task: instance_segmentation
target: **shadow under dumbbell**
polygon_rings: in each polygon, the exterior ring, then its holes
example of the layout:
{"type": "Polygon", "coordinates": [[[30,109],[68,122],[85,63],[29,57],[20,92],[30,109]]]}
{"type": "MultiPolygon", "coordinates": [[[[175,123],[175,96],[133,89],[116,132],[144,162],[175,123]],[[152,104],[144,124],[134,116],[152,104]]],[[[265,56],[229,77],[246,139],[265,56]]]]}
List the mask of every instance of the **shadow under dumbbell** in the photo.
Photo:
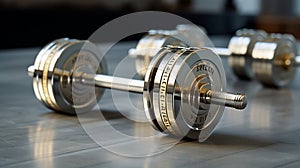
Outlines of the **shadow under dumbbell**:
{"type": "MultiPolygon", "coordinates": [[[[83,124],[79,120],[77,115],[72,115],[67,113],[63,113],[52,111],[43,112],[40,116],[44,121],[50,122],[55,121],[56,123],[61,122],[68,122],[72,124],[81,124],[79,125],[83,124]]],[[[122,120],[126,119],[121,113],[114,111],[101,111],[101,115],[103,116],[103,120],[100,120],[100,118],[96,116],[99,115],[99,111],[91,111],[84,114],[80,114],[81,119],[83,119],[83,116],[89,119],[86,120],[92,123],[93,122],[101,122],[104,120],[108,122],[109,122],[112,120],[117,120],[121,119],[122,120]]]]}
{"type": "Polygon", "coordinates": [[[265,139],[265,138],[249,136],[247,135],[243,136],[236,134],[225,133],[215,132],[204,142],[202,143],[208,145],[227,146],[266,146],[271,145],[277,143],[275,140],[265,139]]]}
{"type": "MultiPolygon", "coordinates": [[[[175,135],[166,134],[162,137],[169,139],[170,138],[176,140],[181,140],[177,143],[195,143],[200,145],[204,145],[227,146],[227,147],[234,146],[242,146],[249,147],[266,146],[278,143],[275,139],[269,139],[262,137],[257,137],[249,135],[244,135],[235,134],[228,132],[221,132],[215,131],[207,140],[200,144],[197,140],[179,137],[173,136],[175,135]]],[[[155,135],[160,133],[154,130],[149,123],[141,122],[135,122],[128,119],[120,113],[115,111],[101,111],[102,115],[109,125],[117,131],[126,135],[134,137],[147,137],[155,135]]],[[[61,123],[58,121],[66,121],[70,122],[70,125],[77,124],[78,120],[77,116],[65,115],[60,113],[54,112],[49,112],[42,114],[42,118],[49,120],[48,122],[55,121],[55,127],[60,127],[58,123],[61,123]]],[[[84,116],[89,118],[86,122],[79,122],[82,124],[96,124],[95,128],[102,126],[96,123],[102,124],[104,121],[100,121],[97,115],[99,115],[99,111],[92,111],[90,112],[84,113],[84,116]]],[[[63,124],[62,127],[65,127],[69,124],[63,124]]],[[[82,117],[82,114],[79,115],[82,117]]],[[[111,133],[104,133],[107,134],[111,133]]]]}
{"type": "Polygon", "coordinates": [[[76,116],[74,115],[72,115],[68,113],[64,113],[52,111],[46,111],[48,112],[43,112],[41,116],[42,118],[53,119],[57,119],[68,120],[72,120],[76,119],[76,116]]]}
{"type": "MultiPolygon", "coordinates": [[[[55,119],[72,120],[77,118],[77,115],[73,115],[68,113],[58,112],[52,111],[48,111],[50,112],[46,112],[43,114],[42,115],[43,118],[55,119]]],[[[111,120],[116,119],[127,118],[121,114],[117,111],[103,110],[101,110],[101,114],[103,115],[106,120],[111,120]]],[[[100,111],[94,110],[96,111],[92,111],[79,114],[81,116],[87,116],[89,118],[94,118],[98,115],[100,111]]]]}

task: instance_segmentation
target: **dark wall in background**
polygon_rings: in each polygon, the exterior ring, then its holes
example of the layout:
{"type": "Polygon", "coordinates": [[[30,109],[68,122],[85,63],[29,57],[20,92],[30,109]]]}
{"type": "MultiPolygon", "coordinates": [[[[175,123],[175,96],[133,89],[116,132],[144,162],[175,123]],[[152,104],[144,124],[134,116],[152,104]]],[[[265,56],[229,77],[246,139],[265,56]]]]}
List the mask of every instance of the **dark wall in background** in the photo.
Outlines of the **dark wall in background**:
{"type": "MultiPolygon", "coordinates": [[[[254,0],[250,1],[236,0],[171,0],[145,0],[141,1],[131,0],[114,0],[110,1],[104,0],[49,0],[45,1],[35,0],[0,0],[0,36],[2,40],[0,40],[0,49],[10,48],[42,46],[55,39],[65,37],[81,39],[86,39],[96,30],[104,24],[120,16],[137,11],[150,10],[167,11],[181,16],[193,22],[206,28],[209,35],[232,35],[237,29],[244,28],[256,28],[266,30],[267,32],[286,33],[291,33],[300,39],[300,0],[287,0],[283,1],[277,0],[254,0]]],[[[141,35],[131,37],[126,40],[137,40],[141,35]]]]}
{"type": "MultiPolygon", "coordinates": [[[[102,25],[111,20],[118,17],[131,12],[132,11],[112,11],[99,8],[92,9],[86,8],[81,9],[69,8],[31,9],[29,8],[23,9],[5,8],[0,10],[0,36],[2,40],[0,40],[0,49],[9,48],[13,48],[41,46],[55,39],[65,37],[81,39],[86,39],[96,30],[102,25]]],[[[209,34],[209,35],[232,34],[238,29],[244,27],[251,28],[255,27],[254,23],[255,17],[240,15],[234,12],[227,12],[220,14],[190,13],[192,12],[176,12],[175,14],[182,16],[191,21],[206,28],[209,34]]]]}

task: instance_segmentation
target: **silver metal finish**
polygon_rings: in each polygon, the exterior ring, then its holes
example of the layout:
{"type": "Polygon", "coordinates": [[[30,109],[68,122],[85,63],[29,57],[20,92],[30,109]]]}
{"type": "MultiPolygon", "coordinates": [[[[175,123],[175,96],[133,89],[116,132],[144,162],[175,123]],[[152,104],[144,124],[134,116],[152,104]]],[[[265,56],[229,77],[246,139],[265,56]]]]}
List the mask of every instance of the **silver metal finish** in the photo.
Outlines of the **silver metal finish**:
{"type": "MultiPolygon", "coordinates": [[[[300,66],[300,56],[298,55],[296,56],[294,57],[296,58],[286,59],[275,63],[275,66],[286,66],[298,68],[296,67],[300,66]]],[[[202,47],[205,48],[209,49],[213,51],[218,55],[222,56],[229,57],[232,55],[232,51],[230,49],[226,48],[219,48],[221,47],[216,48],[206,47],[202,47]]],[[[293,39],[292,41],[294,41],[293,39]]],[[[291,54],[293,54],[292,52],[291,54]]]]}
{"type": "Polygon", "coordinates": [[[175,37],[176,33],[175,31],[170,31],[156,30],[158,31],[151,30],[153,31],[149,31],[149,34],[145,36],[140,40],[135,49],[130,49],[129,51],[129,55],[133,57],[135,56],[137,73],[140,75],[138,76],[144,77],[147,70],[147,68],[149,64],[153,58],[161,48],[167,45],[172,45],[187,46],[182,42],[175,37]]]}
{"type": "MultiPolygon", "coordinates": [[[[117,77],[99,74],[96,75],[84,73],[72,74],[70,72],[61,70],[56,68],[53,72],[53,74],[57,77],[63,76],[66,75],[73,75],[74,80],[76,77],[76,82],[79,82],[83,84],[94,86],[94,85],[99,87],[118,90],[131,92],[138,93],[142,93],[143,91],[144,85],[144,81],[117,77]]],[[[37,74],[37,71],[35,70],[33,65],[28,67],[28,75],[32,77],[33,77],[36,72],[37,74]]]]}
{"type": "MultiPolygon", "coordinates": [[[[44,54],[37,58],[47,59],[52,68],[37,70],[34,66],[28,67],[28,74],[33,76],[39,83],[41,80],[41,87],[46,90],[39,94],[40,97],[46,97],[45,103],[49,104],[48,108],[64,112],[73,113],[79,109],[80,113],[93,107],[101,95],[103,88],[107,88],[144,94],[144,103],[147,115],[152,124],[157,130],[178,136],[186,136],[190,138],[205,140],[211,133],[222,115],[225,106],[241,109],[246,107],[240,103],[246,103],[246,96],[234,95],[223,92],[226,87],[226,83],[224,71],[219,57],[207,49],[202,49],[178,47],[171,46],[161,49],[151,63],[148,69],[145,81],[110,76],[97,73],[104,70],[98,67],[98,63],[100,56],[94,45],[89,42],[63,39],[57,43],[61,44],[65,44],[66,48],[64,48],[59,52],[50,49],[57,59],[54,59],[44,54]],[[46,92],[53,95],[53,101],[44,93],[46,92]],[[52,81],[45,84],[44,79],[52,81]],[[236,97],[242,97],[238,100],[236,97]],[[80,50],[83,45],[85,47],[80,50]],[[203,134],[201,130],[205,130],[203,134]]],[[[104,65],[99,64],[101,68],[104,65]]]]}
{"type": "Polygon", "coordinates": [[[295,75],[296,71],[295,67],[292,65],[295,61],[297,49],[296,46],[296,41],[293,35],[280,34],[271,34],[262,41],[256,43],[253,49],[252,56],[252,68],[255,75],[257,79],[265,85],[269,86],[278,87],[282,87],[290,84],[295,75]]]}
{"type": "Polygon", "coordinates": [[[218,48],[220,47],[216,48],[204,47],[207,48],[215,52],[217,55],[230,57],[232,55],[232,51],[230,49],[226,48],[218,48]]]}
{"type": "Polygon", "coordinates": [[[100,55],[95,46],[82,41],[66,39],[59,39],[47,45],[41,50],[36,58],[34,65],[34,72],[32,73],[32,67],[28,68],[29,72],[29,75],[33,75],[33,86],[34,92],[39,101],[43,102],[47,107],[61,112],[75,114],[75,109],[78,111],[85,111],[92,108],[100,98],[103,92],[103,88],[93,88],[82,85],[76,83],[72,85],[73,81],[72,74],[77,71],[91,73],[106,73],[106,67],[105,60],[100,60],[100,55]],[[86,44],[87,51],[81,51],[82,46],[86,44]],[[75,65],[76,59],[81,59],[80,64],[75,65]],[[74,100],[77,102],[75,106],[74,100]]]}
{"type": "MultiPolygon", "coordinates": [[[[130,152],[135,149],[145,153],[145,148],[137,148],[137,144],[145,139],[139,138],[141,133],[155,132],[151,126],[142,122],[136,122],[130,121],[115,109],[115,102],[111,99],[111,90],[106,90],[99,103],[107,120],[103,121],[90,117],[86,124],[102,133],[98,136],[104,136],[112,142],[108,145],[97,145],[90,137],[78,122],[77,116],[61,115],[47,109],[39,102],[35,100],[35,96],[32,92],[32,78],[25,76],[25,67],[31,64],[38,52],[37,48],[20,49],[16,48],[8,50],[0,50],[0,71],[1,75],[0,86],[1,98],[0,105],[0,138],[0,167],[8,168],[55,168],[59,167],[70,168],[129,167],[149,167],[182,168],[198,167],[205,168],[220,167],[225,168],[240,167],[244,168],[263,167],[300,167],[300,119],[300,91],[299,87],[300,73],[296,74],[295,82],[292,83],[290,88],[281,90],[262,88],[258,82],[250,81],[245,83],[235,79],[232,73],[225,71],[230,80],[226,82],[232,89],[236,87],[248,93],[247,97],[252,97],[243,113],[230,108],[227,108],[213,133],[204,143],[200,144],[195,141],[180,141],[170,149],[165,151],[166,143],[174,138],[168,136],[155,137],[155,142],[149,144],[148,147],[159,141],[161,145],[157,145],[152,153],[161,153],[145,157],[125,157],[107,150],[107,147],[123,148],[130,152]],[[102,127],[107,122],[111,123],[117,131],[138,138],[131,141],[123,141],[122,137],[116,137],[114,133],[107,131],[102,127]],[[98,127],[103,128],[99,131],[98,127]]],[[[107,54],[106,61],[112,66],[107,67],[110,74],[114,71],[113,67],[119,63],[118,59],[124,59],[125,55],[120,57],[119,53],[124,53],[135,46],[135,42],[121,42],[107,54]]],[[[144,106],[140,102],[142,96],[136,94],[131,101],[135,103],[136,109],[132,109],[132,116],[144,106]]],[[[127,66],[124,76],[135,74],[134,61],[129,61],[123,66],[127,66]]],[[[127,92],[115,92],[122,101],[127,99],[127,92]]],[[[216,42],[225,47],[227,43],[226,38],[218,37],[216,42]]],[[[129,109],[133,108],[125,101],[117,102],[124,108],[129,109]]],[[[228,64],[224,64],[225,70],[229,70],[228,64]]]]}
{"type": "MultiPolygon", "coordinates": [[[[222,105],[221,101],[210,101],[211,104],[202,100],[215,99],[215,94],[202,94],[209,90],[220,93],[226,88],[226,81],[220,58],[211,51],[206,49],[186,48],[169,46],[161,50],[149,65],[145,78],[144,95],[143,93],[145,110],[148,118],[151,122],[153,127],[160,131],[180,136],[185,135],[190,138],[197,139],[204,141],[212,132],[221,117],[227,100],[224,99],[224,103],[222,105]]],[[[240,108],[239,103],[235,103],[234,106],[240,108]]],[[[246,100],[246,96],[242,96],[243,101],[246,100]]],[[[233,101],[239,101],[241,100],[233,99],[233,101]]]]}
{"type": "Polygon", "coordinates": [[[188,46],[201,47],[206,46],[208,47],[213,45],[209,43],[209,39],[206,36],[206,32],[204,28],[193,25],[182,24],[177,26],[175,30],[150,30],[146,36],[142,37],[135,48],[129,50],[128,54],[136,59],[136,69],[139,75],[144,78],[147,68],[149,64],[152,59],[162,47],[164,47],[168,45],[179,46],[187,47],[188,46]]]}
{"type": "Polygon", "coordinates": [[[235,36],[231,38],[228,48],[216,48],[205,46],[205,44],[199,42],[204,41],[200,38],[191,38],[194,35],[200,34],[193,26],[183,25],[181,29],[177,28],[176,30],[164,31],[160,30],[156,31],[150,31],[149,34],[140,40],[137,49],[130,49],[130,54],[136,55],[136,66],[138,71],[140,71],[140,76],[144,77],[145,70],[141,71],[142,68],[146,69],[153,57],[148,57],[148,53],[157,53],[159,49],[147,48],[156,45],[167,45],[169,41],[163,40],[164,44],[154,37],[164,36],[164,38],[173,38],[176,34],[178,38],[174,38],[175,41],[182,46],[189,46],[204,47],[209,49],[222,56],[229,56],[228,60],[233,72],[241,79],[249,80],[250,79],[256,78],[267,86],[283,87],[289,84],[293,78],[295,71],[294,67],[298,67],[300,64],[299,58],[296,54],[295,40],[292,35],[267,34],[266,32],[261,30],[243,29],[237,31],[235,36]],[[185,41],[185,37],[190,37],[191,39],[185,41]]]}
{"type": "Polygon", "coordinates": [[[243,33],[239,33],[243,37],[233,37],[230,42],[229,49],[221,48],[211,49],[220,55],[231,56],[229,60],[234,72],[241,78],[245,77],[249,78],[253,76],[265,85],[269,86],[278,87],[282,87],[287,85],[291,82],[294,77],[295,73],[295,68],[299,66],[300,58],[299,56],[295,56],[296,54],[296,41],[294,36],[286,34],[270,34],[264,37],[264,32],[257,31],[259,36],[255,35],[252,38],[257,38],[252,45],[253,40],[248,37],[244,37],[243,33]],[[243,56],[247,51],[251,51],[251,52],[247,54],[246,53],[247,57],[243,56]],[[247,47],[251,46],[250,50],[247,47]]]}
{"type": "Polygon", "coordinates": [[[295,66],[296,67],[300,66],[300,56],[296,56],[295,59],[294,67],[295,66]]]}
{"type": "Polygon", "coordinates": [[[150,60],[153,58],[153,53],[157,53],[158,49],[153,46],[158,46],[162,47],[168,45],[174,45],[174,44],[182,46],[189,46],[202,48],[203,47],[211,49],[219,55],[224,56],[229,56],[229,63],[232,68],[234,73],[239,77],[243,79],[252,79],[254,75],[251,68],[251,55],[253,47],[256,42],[261,40],[268,35],[267,33],[261,30],[244,29],[237,31],[236,36],[232,37],[229,43],[228,48],[214,48],[212,44],[209,44],[207,37],[205,36],[205,32],[197,27],[189,25],[179,25],[176,30],[163,31],[161,30],[152,30],[145,36],[140,40],[136,48],[129,50],[129,55],[134,55],[136,59],[136,67],[138,72],[140,76],[144,77],[146,68],[149,64],[150,60]],[[161,43],[161,39],[156,38],[161,36],[165,38],[161,43]],[[166,39],[171,38],[172,40],[171,42],[166,40],[166,39]],[[152,55],[152,57],[149,57],[149,54],[152,55]]]}
{"type": "Polygon", "coordinates": [[[244,95],[243,95],[228,93],[212,92],[211,90],[207,90],[209,91],[205,92],[205,96],[203,96],[205,101],[209,104],[218,104],[222,105],[225,104],[225,106],[229,107],[233,107],[237,108],[238,107],[239,109],[243,109],[246,107],[247,103],[245,100],[244,95]],[[214,97],[214,99],[211,99],[211,97],[214,97]]]}
{"type": "Polygon", "coordinates": [[[267,35],[266,31],[258,30],[246,29],[242,29],[237,31],[235,36],[231,38],[228,47],[231,52],[231,57],[229,57],[228,61],[233,71],[240,79],[244,79],[248,80],[254,78],[254,74],[251,66],[252,64],[252,52],[256,42],[263,40],[267,35]]]}
{"type": "MultiPolygon", "coordinates": [[[[109,76],[105,75],[101,75],[97,74],[99,75],[95,75],[94,79],[95,83],[96,86],[106,88],[114,89],[119,90],[132,92],[137,93],[143,93],[144,83],[144,81],[131,79],[116,77],[109,76]]],[[[85,78],[84,75],[83,78],[85,78]]]]}

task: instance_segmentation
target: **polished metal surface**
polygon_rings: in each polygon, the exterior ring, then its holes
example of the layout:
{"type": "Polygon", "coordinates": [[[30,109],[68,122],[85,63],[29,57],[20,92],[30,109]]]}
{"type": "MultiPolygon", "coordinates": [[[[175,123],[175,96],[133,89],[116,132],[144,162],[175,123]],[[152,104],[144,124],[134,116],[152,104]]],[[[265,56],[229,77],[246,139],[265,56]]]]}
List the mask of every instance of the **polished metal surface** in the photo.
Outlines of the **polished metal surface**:
{"type": "Polygon", "coordinates": [[[167,45],[174,45],[187,46],[182,42],[174,37],[177,33],[176,31],[168,31],[158,30],[156,31],[152,30],[154,31],[149,31],[149,33],[140,40],[136,47],[129,50],[129,55],[130,55],[136,59],[136,70],[141,77],[145,77],[148,65],[149,65],[152,59],[157,53],[161,48],[167,45]]]}
{"type": "MultiPolygon", "coordinates": [[[[300,167],[300,107],[299,103],[300,97],[300,88],[298,83],[300,79],[299,70],[290,87],[279,90],[267,88],[263,88],[261,84],[255,81],[246,82],[240,81],[230,73],[230,69],[225,59],[224,61],[229,90],[245,91],[249,99],[248,106],[244,112],[227,109],[213,134],[203,143],[192,141],[183,140],[165,152],[147,157],[126,157],[111,152],[95,143],[86,133],[75,116],[61,115],[46,108],[37,100],[32,92],[32,80],[27,75],[25,70],[32,62],[40,49],[16,49],[0,51],[0,77],[0,88],[1,92],[0,99],[0,166],[5,168],[20,167],[24,168],[57,167],[71,168],[88,167],[94,168],[99,167],[158,167],[171,168],[178,167],[182,168],[189,167],[222,167],[226,168],[239,167],[278,167],[283,168],[300,167]]],[[[139,133],[140,125],[136,122],[129,120],[120,114],[112,100],[111,91],[106,89],[99,103],[105,112],[106,119],[121,131],[134,135],[139,133]]],[[[129,43],[114,48],[107,57],[108,67],[108,74],[112,74],[113,70],[119,63],[119,59],[126,54],[129,48],[134,47],[134,43],[129,43]]],[[[126,102],[126,92],[116,92],[120,99],[119,105],[132,116],[136,114],[126,102]]],[[[129,74],[135,71],[133,59],[123,63],[128,66],[121,66],[122,70],[129,74]]],[[[119,147],[120,142],[116,141],[117,137],[112,137],[111,132],[103,132],[103,136],[111,137],[111,146],[119,147]]],[[[227,39],[213,38],[213,42],[225,47],[227,39]]],[[[141,96],[136,96],[133,100],[142,100],[141,96]]],[[[135,107],[144,108],[138,102],[135,107]]],[[[129,151],[133,149],[128,147],[129,151]]],[[[152,130],[150,126],[149,132],[152,130]]],[[[161,140],[169,138],[165,137],[161,140]]]]}
{"type": "Polygon", "coordinates": [[[136,47],[129,50],[128,54],[132,57],[136,59],[136,70],[140,76],[144,78],[146,73],[147,68],[150,62],[159,50],[159,49],[168,45],[181,46],[188,47],[186,46],[195,47],[201,47],[205,46],[208,47],[212,47],[212,44],[208,38],[206,34],[206,30],[202,27],[194,25],[181,24],[176,26],[175,30],[151,30],[143,37],[139,41],[136,47]]]}
{"type": "Polygon", "coordinates": [[[289,85],[293,81],[296,71],[296,67],[294,67],[292,62],[295,62],[295,59],[297,52],[296,40],[294,36],[285,34],[270,34],[268,37],[261,41],[256,43],[253,49],[252,56],[253,61],[252,62],[252,69],[256,77],[259,81],[265,85],[275,87],[281,87],[289,85]]]}
{"type": "Polygon", "coordinates": [[[296,42],[294,36],[289,34],[273,34],[275,33],[267,34],[264,30],[242,29],[237,31],[235,36],[233,36],[230,40],[227,48],[221,48],[209,47],[207,40],[206,41],[204,31],[195,26],[187,25],[178,25],[184,28],[180,29],[165,31],[159,30],[150,32],[139,41],[137,47],[129,50],[129,55],[133,56],[136,60],[136,67],[140,76],[144,77],[146,67],[148,67],[149,63],[153,57],[153,54],[159,51],[154,47],[165,46],[169,44],[176,43],[180,46],[189,46],[202,48],[203,47],[212,50],[219,55],[228,57],[228,61],[233,73],[241,79],[249,80],[254,78],[259,80],[264,85],[278,88],[286,86],[293,80],[295,73],[295,68],[299,66],[299,56],[297,56],[297,51],[296,42]],[[172,39],[172,41],[165,40],[167,39],[172,39]],[[163,40],[159,39],[163,36],[163,40]],[[152,56],[148,57],[150,53],[152,56]]]}
{"type": "Polygon", "coordinates": [[[47,107],[53,110],[72,114],[87,113],[93,110],[101,94],[98,87],[138,93],[144,94],[144,106],[149,120],[152,124],[154,128],[162,132],[188,138],[206,140],[212,132],[221,117],[224,110],[224,106],[232,107],[238,109],[244,109],[247,103],[245,95],[237,95],[223,92],[226,87],[225,73],[220,58],[209,49],[188,48],[175,46],[169,46],[161,49],[151,61],[147,71],[145,81],[111,76],[103,74],[97,74],[103,70],[106,62],[101,62],[101,55],[94,44],[88,41],[84,41],[64,39],[59,39],[47,45],[41,51],[35,60],[35,64],[28,68],[28,74],[34,79],[33,84],[35,94],[40,101],[48,105],[47,107]],[[39,92],[35,89],[36,83],[40,83],[43,92],[39,92]],[[178,119],[181,115],[186,117],[182,120],[178,119]],[[43,65],[42,68],[36,68],[36,65],[43,65]],[[207,104],[203,110],[202,105],[198,104],[207,104]],[[45,97],[47,100],[41,100],[40,97],[45,97]]]}
{"type": "MultiPolygon", "coordinates": [[[[95,84],[97,86],[105,88],[120,90],[125,91],[137,93],[143,93],[144,85],[144,81],[140,80],[129,79],[125,78],[115,77],[105,75],[101,75],[97,74],[94,78],[95,84]]],[[[83,77],[84,79],[84,76],[83,77]]]]}
{"type": "Polygon", "coordinates": [[[294,66],[299,67],[300,65],[300,56],[296,56],[295,58],[295,62],[294,66]]]}
{"type": "Polygon", "coordinates": [[[246,98],[245,100],[245,95],[234,94],[230,93],[214,92],[210,91],[212,90],[207,90],[205,93],[205,100],[207,103],[208,104],[214,104],[221,105],[225,104],[226,107],[233,107],[237,109],[243,109],[246,107],[247,103],[246,98]],[[214,97],[213,98],[213,99],[210,98],[214,97]]]}
{"type": "Polygon", "coordinates": [[[252,54],[254,46],[256,42],[261,40],[267,36],[267,34],[265,31],[259,30],[245,29],[241,29],[236,32],[235,36],[232,37],[229,42],[228,47],[231,51],[231,55],[228,59],[229,63],[232,68],[233,72],[240,78],[249,80],[254,78],[254,74],[251,66],[252,64],[252,54]]]}
{"type": "Polygon", "coordinates": [[[136,60],[136,67],[138,72],[140,76],[145,77],[145,67],[148,67],[150,61],[158,50],[156,48],[160,46],[161,47],[168,45],[177,45],[184,46],[197,47],[201,48],[204,47],[208,48],[212,50],[221,56],[229,56],[228,60],[234,72],[239,78],[244,79],[250,79],[254,78],[254,74],[251,66],[252,60],[252,53],[254,46],[256,42],[261,40],[267,36],[266,32],[261,30],[245,29],[237,30],[236,35],[231,38],[228,45],[228,49],[224,48],[215,48],[209,39],[207,35],[205,30],[194,25],[178,25],[175,30],[152,30],[142,38],[138,43],[136,49],[129,49],[129,55],[133,56],[136,60]]]}
{"type": "Polygon", "coordinates": [[[209,104],[203,100],[215,98],[211,95],[201,94],[209,90],[221,92],[226,88],[226,81],[223,66],[219,57],[209,50],[205,49],[189,48],[174,46],[170,46],[161,50],[149,65],[145,78],[145,84],[143,97],[145,110],[148,118],[156,129],[166,131],[166,133],[177,135],[181,137],[185,136],[189,138],[196,139],[203,141],[208,138],[219,121],[223,113],[225,102],[221,106],[213,103],[206,107],[201,107],[201,103],[209,104]],[[204,77],[206,80],[202,80],[204,77]],[[179,94],[177,90],[180,90],[179,94]]]}
{"type": "Polygon", "coordinates": [[[106,63],[104,59],[100,60],[101,56],[97,50],[97,47],[92,45],[86,45],[82,42],[77,40],[64,38],[65,39],[59,39],[52,42],[43,47],[37,56],[33,65],[34,69],[32,74],[32,68],[27,68],[30,70],[29,75],[33,75],[33,87],[36,97],[48,107],[57,111],[73,114],[77,111],[85,111],[90,109],[95,106],[97,102],[103,94],[103,88],[93,88],[78,84],[79,85],[70,85],[74,82],[71,74],[78,72],[77,71],[89,73],[99,73],[106,74],[106,63]],[[86,50],[82,51],[80,49],[84,46],[86,50]],[[62,77],[57,77],[58,73],[62,77]]]}
{"type": "MultiPolygon", "coordinates": [[[[113,89],[137,93],[142,93],[144,88],[144,81],[140,80],[131,79],[118,77],[109,76],[109,75],[98,74],[94,74],[80,73],[78,76],[77,82],[79,82],[86,85],[102,87],[103,88],[113,89]]],[[[57,77],[64,76],[62,75],[70,76],[71,74],[69,71],[63,70],[56,68],[53,72],[53,76],[57,77]]],[[[34,75],[36,72],[33,65],[32,65],[28,67],[28,74],[30,77],[34,77],[34,75]]],[[[72,74],[73,76],[74,78],[74,74],[72,74]]]]}

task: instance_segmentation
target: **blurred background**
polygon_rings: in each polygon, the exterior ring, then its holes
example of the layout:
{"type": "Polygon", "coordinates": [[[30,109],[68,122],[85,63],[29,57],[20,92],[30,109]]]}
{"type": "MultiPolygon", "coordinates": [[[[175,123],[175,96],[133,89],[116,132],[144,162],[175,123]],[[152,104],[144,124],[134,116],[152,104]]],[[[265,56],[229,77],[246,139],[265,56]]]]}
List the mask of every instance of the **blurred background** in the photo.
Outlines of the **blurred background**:
{"type": "Polygon", "coordinates": [[[249,1],[241,0],[108,0],[17,0],[0,0],[0,35],[1,39],[0,46],[1,49],[30,47],[41,46],[56,38],[67,37],[81,39],[86,39],[96,30],[102,25],[109,21],[122,15],[138,11],[151,10],[165,11],[180,15],[193,22],[206,28],[209,35],[232,35],[237,29],[244,28],[254,28],[263,29],[268,32],[289,33],[293,33],[298,39],[300,36],[300,0],[253,0],[249,1]]]}

